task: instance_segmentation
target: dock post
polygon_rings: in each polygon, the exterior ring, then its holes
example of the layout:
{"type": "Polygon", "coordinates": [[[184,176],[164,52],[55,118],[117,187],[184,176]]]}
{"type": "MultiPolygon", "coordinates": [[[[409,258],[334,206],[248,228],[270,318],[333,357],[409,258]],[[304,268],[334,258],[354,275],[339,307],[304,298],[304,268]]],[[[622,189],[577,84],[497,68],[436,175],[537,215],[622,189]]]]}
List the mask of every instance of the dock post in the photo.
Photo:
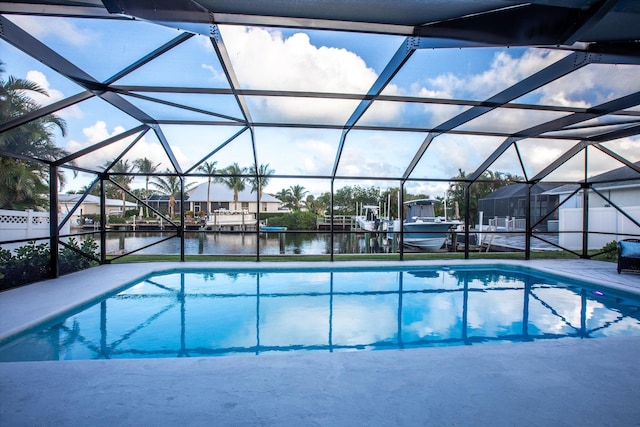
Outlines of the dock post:
{"type": "Polygon", "coordinates": [[[201,230],[198,234],[198,254],[202,255],[204,253],[204,249],[205,233],[202,231],[201,230]]]}

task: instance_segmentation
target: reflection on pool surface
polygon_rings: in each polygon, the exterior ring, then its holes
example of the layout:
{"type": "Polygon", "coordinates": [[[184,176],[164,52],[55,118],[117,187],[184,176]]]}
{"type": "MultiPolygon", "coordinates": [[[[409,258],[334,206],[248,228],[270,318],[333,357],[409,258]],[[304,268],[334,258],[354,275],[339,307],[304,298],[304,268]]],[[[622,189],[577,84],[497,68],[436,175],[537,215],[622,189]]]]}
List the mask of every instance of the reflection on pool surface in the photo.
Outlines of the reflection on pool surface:
{"type": "Polygon", "coordinates": [[[329,351],[369,350],[559,339],[589,338],[640,334],[640,299],[636,296],[579,283],[527,269],[492,266],[461,267],[334,269],[226,271],[222,269],[171,271],[146,277],[131,286],[84,310],[49,323],[45,329],[18,337],[0,347],[0,361],[218,356],[231,354],[318,350],[329,351]]]}

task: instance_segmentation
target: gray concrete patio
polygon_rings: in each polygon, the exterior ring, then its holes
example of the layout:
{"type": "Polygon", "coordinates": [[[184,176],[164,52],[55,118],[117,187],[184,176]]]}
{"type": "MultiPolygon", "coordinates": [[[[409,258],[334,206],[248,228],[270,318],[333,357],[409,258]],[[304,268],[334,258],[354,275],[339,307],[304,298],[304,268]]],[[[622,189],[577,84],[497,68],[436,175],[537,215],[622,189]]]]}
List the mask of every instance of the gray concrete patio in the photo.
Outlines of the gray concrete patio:
{"type": "MultiPolygon", "coordinates": [[[[640,425],[640,362],[640,337],[625,337],[422,349],[337,353],[301,353],[199,358],[0,363],[0,422],[5,426],[39,425],[71,426],[212,425],[314,425],[331,426],[350,425],[567,426],[572,425],[617,426],[640,425]]],[[[199,263],[140,264],[108,265],[0,294],[0,338],[12,335],[26,327],[118,287],[142,275],[163,269],[178,267],[204,267],[199,263]]],[[[615,273],[615,264],[585,260],[503,261],[500,263],[524,265],[633,292],[640,292],[640,275],[615,273]]],[[[238,268],[268,267],[270,263],[242,263],[238,268]]],[[[403,262],[402,265],[440,265],[444,262],[403,262]]],[[[465,261],[446,261],[447,266],[465,261]]],[[[492,264],[496,261],[472,261],[492,264]]]]}

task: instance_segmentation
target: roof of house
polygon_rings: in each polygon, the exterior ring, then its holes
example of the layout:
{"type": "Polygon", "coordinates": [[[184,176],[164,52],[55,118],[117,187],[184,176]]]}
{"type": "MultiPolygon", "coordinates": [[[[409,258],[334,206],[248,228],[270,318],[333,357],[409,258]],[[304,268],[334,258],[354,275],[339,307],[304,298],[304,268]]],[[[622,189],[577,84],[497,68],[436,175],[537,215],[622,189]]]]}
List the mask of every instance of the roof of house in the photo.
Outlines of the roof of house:
{"type": "MultiPolygon", "coordinates": [[[[640,173],[627,166],[622,166],[622,167],[594,176],[588,179],[588,182],[593,183],[593,187],[597,189],[610,189],[632,187],[640,187],[640,173]]],[[[545,194],[565,194],[574,192],[578,188],[578,184],[566,184],[547,191],[545,194]]],[[[633,163],[635,166],[640,167],[640,161],[633,163]]],[[[585,182],[582,179],[580,183],[585,182]]]]}
{"type": "MultiPolygon", "coordinates": [[[[516,197],[526,197],[526,193],[528,184],[524,183],[517,183],[504,186],[496,190],[480,200],[497,199],[506,199],[516,197]]],[[[556,184],[537,184],[531,187],[531,195],[541,194],[559,186],[556,184]]]]}
{"type": "MultiPolygon", "coordinates": [[[[75,204],[80,200],[83,195],[81,194],[59,194],[58,199],[59,203],[71,204],[75,204]]],[[[87,195],[83,201],[84,204],[100,204],[100,197],[93,195],[87,195]]],[[[114,206],[121,207],[123,203],[121,199],[114,199],[106,198],[106,206],[114,206]]],[[[126,207],[136,207],[138,206],[135,202],[126,201],[126,207]]]]}
{"type": "MultiPolygon", "coordinates": [[[[162,194],[154,194],[150,196],[149,196],[148,200],[151,201],[165,202],[169,202],[171,198],[171,196],[162,194]]],[[[189,197],[186,193],[184,198],[186,202],[189,200],[189,197]]],[[[180,203],[180,201],[179,196],[175,198],[176,203],[180,203]]]]}
{"type": "MultiPolygon", "coordinates": [[[[212,202],[230,202],[234,200],[233,190],[226,185],[221,183],[215,183],[211,183],[209,200],[212,202]]],[[[189,201],[207,201],[207,189],[208,183],[204,182],[189,192],[189,201]]],[[[257,198],[257,194],[251,191],[250,186],[247,186],[244,191],[238,192],[238,202],[256,202],[257,198]]],[[[280,200],[266,193],[262,193],[261,202],[281,203],[280,200]]]]}

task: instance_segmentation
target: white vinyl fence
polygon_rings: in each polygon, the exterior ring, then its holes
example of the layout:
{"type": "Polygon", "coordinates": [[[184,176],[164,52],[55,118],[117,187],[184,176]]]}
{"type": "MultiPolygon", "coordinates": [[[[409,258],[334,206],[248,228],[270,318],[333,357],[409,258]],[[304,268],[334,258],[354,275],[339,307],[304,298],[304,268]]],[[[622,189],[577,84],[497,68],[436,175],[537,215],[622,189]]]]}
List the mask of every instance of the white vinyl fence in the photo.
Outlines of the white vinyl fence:
{"type": "MultiPolygon", "coordinates": [[[[588,209],[589,223],[588,249],[600,249],[606,244],[614,240],[620,240],[632,237],[630,234],[640,234],[640,228],[623,215],[616,209],[612,207],[600,207],[588,209]],[[595,234],[592,232],[601,232],[610,234],[595,234]]],[[[583,219],[582,208],[567,208],[559,210],[559,231],[570,231],[581,232],[583,219]]],[[[571,233],[565,234],[561,233],[559,237],[559,244],[567,249],[578,250],[582,248],[582,233],[571,233]]],[[[640,223],[640,206],[635,206],[623,208],[628,215],[640,223]]]]}
{"type": "MultiPolygon", "coordinates": [[[[38,212],[30,210],[25,211],[5,210],[0,210],[0,241],[7,241],[23,239],[49,238],[50,230],[49,212],[38,212]]],[[[67,222],[59,234],[70,234],[70,229],[69,222],[67,222]]],[[[59,220],[64,219],[61,215],[59,220]]]]}

